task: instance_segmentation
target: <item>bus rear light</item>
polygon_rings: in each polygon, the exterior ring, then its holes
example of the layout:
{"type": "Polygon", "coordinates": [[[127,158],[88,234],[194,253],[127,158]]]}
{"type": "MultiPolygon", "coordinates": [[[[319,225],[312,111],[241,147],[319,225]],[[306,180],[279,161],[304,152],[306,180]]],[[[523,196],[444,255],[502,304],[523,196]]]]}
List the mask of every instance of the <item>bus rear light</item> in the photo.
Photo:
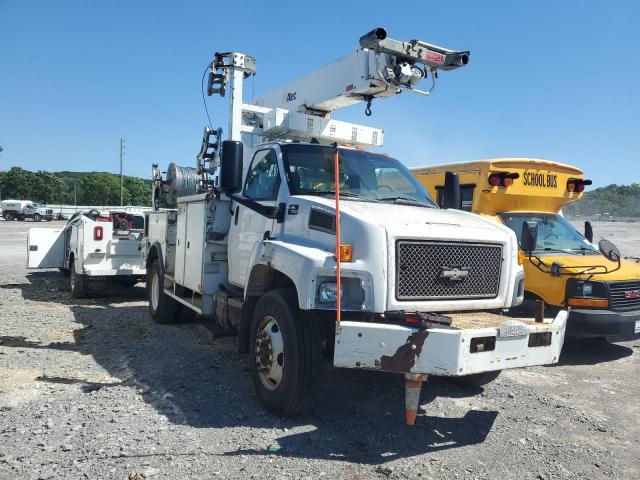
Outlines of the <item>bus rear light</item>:
{"type": "Polygon", "coordinates": [[[104,231],[102,226],[95,226],[94,229],[93,233],[93,237],[95,241],[99,241],[103,240],[104,231]]]}
{"type": "Polygon", "coordinates": [[[567,191],[570,193],[583,193],[586,185],[591,185],[593,181],[586,179],[584,180],[580,179],[570,178],[567,182],[567,191]]]}
{"type": "Polygon", "coordinates": [[[508,187],[512,185],[515,179],[519,178],[519,174],[510,172],[497,172],[489,175],[488,179],[488,183],[493,187],[499,186],[500,187],[508,187]]]}

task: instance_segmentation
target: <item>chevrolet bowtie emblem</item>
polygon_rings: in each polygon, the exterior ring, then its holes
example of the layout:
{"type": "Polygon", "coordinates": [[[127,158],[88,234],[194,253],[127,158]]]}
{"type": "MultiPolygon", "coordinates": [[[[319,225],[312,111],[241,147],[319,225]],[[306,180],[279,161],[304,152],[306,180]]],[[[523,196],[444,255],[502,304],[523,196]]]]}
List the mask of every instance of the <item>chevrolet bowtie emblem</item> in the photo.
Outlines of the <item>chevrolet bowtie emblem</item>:
{"type": "Polygon", "coordinates": [[[441,267],[440,278],[452,281],[461,281],[469,276],[470,272],[468,267],[452,267],[445,266],[441,267]]]}

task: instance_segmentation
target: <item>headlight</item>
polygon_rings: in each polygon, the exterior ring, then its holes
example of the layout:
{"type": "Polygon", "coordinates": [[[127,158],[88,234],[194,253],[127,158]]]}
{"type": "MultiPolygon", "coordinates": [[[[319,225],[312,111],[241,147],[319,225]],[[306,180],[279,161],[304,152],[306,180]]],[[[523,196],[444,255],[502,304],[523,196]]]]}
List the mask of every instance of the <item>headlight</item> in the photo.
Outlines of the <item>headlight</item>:
{"type": "Polygon", "coordinates": [[[567,297],[591,297],[608,298],[608,290],[605,282],[593,281],[588,281],[575,278],[567,279],[567,297]]]}
{"type": "MultiPolygon", "coordinates": [[[[320,303],[336,303],[337,299],[337,284],[334,282],[325,282],[320,285],[318,293],[320,303]]],[[[342,300],[344,291],[341,285],[341,298],[342,300]]]]}
{"type": "Polygon", "coordinates": [[[582,289],[582,296],[592,296],[593,292],[593,285],[589,283],[584,283],[582,286],[581,291],[582,289]]]}

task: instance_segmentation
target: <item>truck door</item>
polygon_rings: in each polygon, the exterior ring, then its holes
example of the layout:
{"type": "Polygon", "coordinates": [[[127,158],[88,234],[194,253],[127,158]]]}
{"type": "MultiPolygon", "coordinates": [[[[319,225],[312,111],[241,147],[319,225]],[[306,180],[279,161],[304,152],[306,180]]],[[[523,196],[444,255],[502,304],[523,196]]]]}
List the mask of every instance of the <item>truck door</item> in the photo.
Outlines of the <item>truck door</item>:
{"type": "MultiPolygon", "coordinates": [[[[229,281],[234,284],[244,286],[247,281],[247,268],[256,243],[264,238],[265,232],[273,230],[275,220],[268,218],[246,207],[234,202],[234,207],[228,242],[228,249],[229,281]]],[[[277,201],[280,181],[276,152],[272,149],[264,149],[256,152],[250,164],[245,181],[242,195],[259,203],[266,206],[275,206],[277,201]]]]}
{"type": "Polygon", "coordinates": [[[64,265],[65,252],[64,243],[64,229],[56,228],[57,229],[47,228],[29,228],[28,233],[27,262],[27,268],[62,268],[64,265]]]}

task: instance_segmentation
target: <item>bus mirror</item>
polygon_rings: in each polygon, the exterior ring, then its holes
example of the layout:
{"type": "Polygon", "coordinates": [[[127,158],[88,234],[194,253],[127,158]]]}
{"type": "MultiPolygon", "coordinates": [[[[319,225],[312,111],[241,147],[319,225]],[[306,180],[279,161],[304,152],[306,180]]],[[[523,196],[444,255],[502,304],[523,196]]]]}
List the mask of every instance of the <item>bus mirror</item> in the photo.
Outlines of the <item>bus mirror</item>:
{"type": "Polygon", "coordinates": [[[601,253],[609,260],[613,262],[619,262],[621,257],[619,249],[609,240],[604,239],[599,242],[598,246],[601,253]]]}
{"type": "Polygon", "coordinates": [[[525,252],[530,254],[536,248],[538,232],[538,226],[537,222],[531,222],[527,221],[522,223],[521,238],[521,247],[525,252]]]}
{"type": "Polygon", "coordinates": [[[228,194],[238,193],[242,187],[243,157],[243,144],[238,141],[226,140],[222,142],[222,147],[220,169],[220,187],[222,191],[228,194]]]}
{"type": "Polygon", "coordinates": [[[593,241],[593,230],[592,225],[589,221],[585,221],[584,228],[584,236],[591,244],[593,241]]]}
{"type": "Polygon", "coordinates": [[[461,209],[461,194],[458,174],[456,173],[447,171],[445,174],[445,181],[443,195],[442,208],[449,209],[461,209]]]}

